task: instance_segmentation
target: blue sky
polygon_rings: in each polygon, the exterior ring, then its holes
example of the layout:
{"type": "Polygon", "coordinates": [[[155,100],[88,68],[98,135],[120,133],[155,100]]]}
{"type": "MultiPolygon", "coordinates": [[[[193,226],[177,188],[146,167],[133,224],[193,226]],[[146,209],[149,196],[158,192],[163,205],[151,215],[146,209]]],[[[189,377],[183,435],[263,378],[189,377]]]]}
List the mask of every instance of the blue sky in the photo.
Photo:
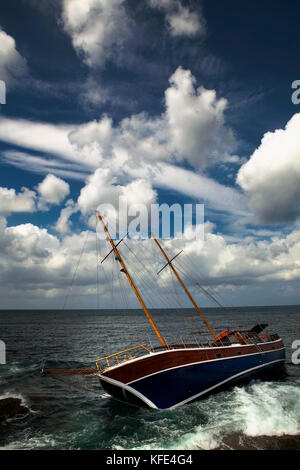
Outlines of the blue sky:
{"type": "MultiPolygon", "coordinates": [[[[61,305],[87,230],[92,232],[92,213],[101,202],[114,203],[119,195],[126,195],[132,203],[203,203],[205,207],[205,240],[203,245],[178,243],[184,249],[188,270],[188,255],[193,257],[204,284],[227,298],[230,305],[282,304],[299,304],[300,252],[299,210],[300,206],[300,106],[292,102],[292,83],[299,78],[300,60],[298,50],[300,4],[266,0],[242,3],[237,1],[133,0],[11,0],[0,5],[0,78],[7,86],[6,104],[0,105],[0,244],[3,256],[0,262],[2,288],[0,308],[47,308],[61,305]],[[16,298],[17,283],[24,294],[16,298]]],[[[95,303],[95,274],[81,268],[76,286],[76,306],[93,307],[95,303]]],[[[103,282],[103,307],[110,305],[103,282]]],[[[87,255],[91,263],[95,253],[91,243],[87,255]]],[[[171,255],[178,247],[175,242],[168,246],[171,255]]]]}

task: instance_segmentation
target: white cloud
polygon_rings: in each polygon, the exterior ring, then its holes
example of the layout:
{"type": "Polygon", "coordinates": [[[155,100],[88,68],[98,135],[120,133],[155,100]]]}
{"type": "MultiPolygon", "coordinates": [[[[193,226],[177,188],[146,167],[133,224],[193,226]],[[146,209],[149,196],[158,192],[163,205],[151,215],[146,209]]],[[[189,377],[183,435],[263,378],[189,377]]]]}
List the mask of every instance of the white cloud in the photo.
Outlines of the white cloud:
{"type": "Polygon", "coordinates": [[[55,227],[56,228],[54,229],[62,235],[66,235],[70,233],[71,229],[71,224],[70,217],[79,210],[77,206],[72,199],[69,199],[66,203],[64,208],[61,210],[59,218],[56,223],[55,227]]]}
{"type": "MultiPolygon", "coordinates": [[[[84,261],[79,264],[74,285],[76,289],[70,299],[73,306],[79,305],[79,294],[85,298],[82,307],[95,306],[96,288],[96,270],[90,267],[96,265],[95,234],[91,232],[82,232],[78,234],[66,235],[60,240],[45,230],[29,223],[7,228],[3,219],[0,219],[0,290],[1,306],[9,306],[15,308],[27,306],[46,307],[50,305],[61,305],[72,280],[74,267],[78,263],[82,248],[85,244],[84,261]],[[15,295],[22,290],[22,297],[15,295]]],[[[295,230],[286,236],[275,236],[269,240],[255,241],[249,237],[232,242],[227,242],[223,235],[214,233],[214,224],[205,223],[205,241],[177,240],[164,241],[163,244],[169,255],[176,254],[180,248],[184,250],[174,264],[186,273],[185,281],[195,294],[195,277],[205,287],[214,286],[220,293],[232,289],[231,302],[244,294],[244,304],[250,301],[251,286],[265,290],[267,286],[274,286],[285,281],[285,290],[288,285],[293,293],[293,283],[300,280],[300,230],[295,230]]],[[[163,277],[157,280],[156,272],[164,263],[159,254],[152,256],[155,249],[153,240],[125,242],[147,266],[148,270],[153,273],[153,279],[137,261],[134,255],[123,246],[123,250],[129,267],[134,265],[134,273],[142,293],[148,301],[159,304],[163,295],[166,300],[165,292],[173,292],[174,285],[166,269],[163,277]],[[162,290],[156,285],[157,281],[161,284],[162,290]],[[145,280],[149,288],[145,291],[145,280]]],[[[101,270],[100,296],[102,307],[107,307],[111,300],[111,276],[104,276],[101,270]]],[[[114,256],[106,261],[106,273],[111,272],[114,256]]],[[[271,288],[272,298],[284,303],[271,288]]],[[[102,242],[102,253],[106,254],[108,247],[102,242]]],[[[178,298],[174,295],[172,302],[177,305],[178,298]]],[[[125,283],[124,288],[131,292],[129,286],[125,283]]]]}
{"type": "Polygon", "coordinates": [[[41,207],[48,204],[54,204],[58,205],[63,201],[70,192],[70,188],[69,184],[60,178],[52,174],[48,174],[45,178],[37,187],[38,192],[40,196],[40,200],[39,203],[41,207]]]}
{"type": "Polygon", "coordinates": [[[213,165],[219,161],[225,161],[230,157],[230,153],[235,149],[236,145],[232,130],[225,125],[225,112],[227,105],[227,100],[223,98],[217,100],[215,90],[207,90],[202,87],[195,90],[195,78],[189,70],[185,70],[179,67],[171,77],[170,82],[171,86],[165,91],[166,109],[166,116],[169,128],[169,135],[170,145],[177,154],[179,159],[187,158],[193,166],[199,168],[213,165]]]}
{"type": "Polygon", "coordinates": [[[300,212],[300,113],[293,116],[287,124],[285,128],[266,133],[263,138],[260,145],[252,155],[247,163],[240,168],[237,178],[237,182],[250,198],[250,202],[251,208],[255,211],[261,222],[269,224],[292,222],[299,218],[300,212]]]}
{"type": "MultiPolygon", "coordinates": [[[[79,264],[76,278],[74,282],[75,289],[72,294],[78,307],[79,295],[85,294],[85,300],[88,294],[95,293],[95,271],[90,267],[96,265],[95,248],[95,235],[90,232],[82,232],[77,235],[66,236],[61,240],[49,233],[46,229],[42,229],[32,224],[24,224],[8,228],[0,219],[0,248],[1,252],[0,263],[0,295],[2,307],[17,308],[44,308],[51,305],[55,308],[63,307],[64,301],[69,290],[74,271],[74,265],[78,263],[83,245],[85,244],[85,254],[84,261],[79,264]],[[22,290],[22,296],[18,295],[22,290]]],[[[101,294],[105,295],[108,286],[103,285],[101,294]]]]}
{"type": "Polygon", "coordinates": [[[166,15],[166,19],[171,36],[194,36],[199,34],[203,35],[206,31],[206,23],[201,12],[194,12],[187,8],[183,6],[180,0],[148,0],[150,5],[154,8],[158,8],[164,10],[166,15]]]}
{"type": "Polygon", "coordinates": [[[4,31],[0,27],[0,41],[1,45],[0,54],[0,78],[8,85],[15,84],[17,80],[21,80],[22,78],[27,76],[28,72],[27,62],[19,53],[16,48],[16,44],[14,38],[9,35],[4,31]]]}
{"type": "MultiPolygon", "coordinates": [[[[148,161],[182,161],[186,158],[196,169],[233,159],[231,154],[235,147],[235,140],[231,129],[226,126],[225,121],[226,100],[222,98],[217,100],[215,91],[202,88],[195,89],[195,79],[189,70],[184,70],[180,66],[170,78],[170,85],[165,94],[166,112],[159,116],[149,117],[145,112],[125,118],[115,127],[110,116],[102,116],[101,119],[79,125],[57,125],[0,117],[0,139],[6,142],[36,151],[47,153],[71,162],[79,170],[93,170],[100,166],[106,165],[105,160],[110,159],[119,167],[126,160],[129,166],[148,161]]],[[[20,165],[19,153],[6,151],[7,158],[16,159],[20,165]]],[[[65,168],[72,171],[74,168],[65,168]]]]}
{"type": "Polygon", "coordinates": [[[172,165],[166,164],[160,164],[157,168],[152,170],[150,178],[153,180],[153,185],[157,187],[173,189],[198,201],[202,201],[210,207],[220,211],[230,212],[232,214],[243,216],[247,216],[248,214],[246,207],[245,197],[232,187],[225,186],[204,175],[198,174],[192,171],[172,165]]]}
{"type": "Polygon", "coordinates": [[[170,8],[175,4],[173,3],[177,1],[175,0],[148,0],[150,5],[153,7],[160,8],[170,8]]]}
{"type": "Polygon", "coordinates": [[[147,206],[151,204],[156,202],[157,193],[151,188],[151,183],[146,180],[142,179],[138,179],[129,183],[122,188],[122,193],[126,198],[129,204],[141,204],[147,206]]]}
{"type": "Polygon", "coordinates": [[[9,189],[4,187],[0,187],[0,214],[10,215],[10,213],[21,212],[34,212],[36,209],[35,203],[36,199],[36,193],[24,187],[23,187],[19,193],[16,193],[15,189],[9,189]]]}
{"type": "Polygon", "coordinates": [[[7,295],[2,305],[6,307],[6,301],[10,300],[13,305],[17,303],[18,293],[22,290],[23,295],[19,307],[24,308],[24,302],[28,301],[29,305],[33,305],[35,298],[40,296],[40,306],[43,307],[47,295],[54,286],[58,288],[65,286],[64,275],[70,276],[70,271],[69,262],[61,247],[59,240],[46,230],[29,223],[11,227],[8,227],[4,225],[0,226],[0,238],[1,258],[0,260],[1,298],[6,290],[7,295]]]}
{"type": "Polygon", "coordinates": [[[127,200],[128,206],[134,204],[143,204],[147,207],[156,200],[156,192],[153,190],[150,182],[140,178],[123,185],[117,184],[117,179],[109,169],[98,168],[89,178],[86,185],[81,190],[77,203],[79,208],[84,215],[93,213],[97,209],[100,204],[111,204],[115,209],[107,214],[111,217],[117,215],[119,207],[119,198],[123,197],[127,200]]]}
{"type": "Polygon", "coordinates": [[[63,20],[65,29],[71,37],[73,45],[79,56],[82,56],[85,63],[90,67],[103,66],[108,59],[116,60],[129,33],[129,21],[123,4],[125,0],[63,0],[63,20]]]}
{"type": "Polygon", "coordinates": [[[4,151],[4,158],[16,166],[45,174],[52,173],[62,177],[86,180],[87,175],[99,169],[88,181],[79,198],[81,211],[85,214],[96,208],[103,197],[106,202],[115,192],[117,186],[125,186],[137,179],[147,179],[152,187],[170,188],[182,193],[203,199],[209,204],[218,209],[242,211],[243,199],[236,189],[224,186],[203,175],[187,171],[174,165],[186,160],[199,171],[203,168],[237,160],[231,153],[236,145],[231,129],[226,126],[225,119],[226,100],[216,98],[215,90],[195,89],[195,80],[190,71],[179,67],[170,79],[170,86],[166,91],[165,112],[158,116],[152,116],[142,113],[123,118],[116,126],[109,116],[104,115],[100,119],[79,125],[69,126],[0,118],[0,138],[6,142],[41,152],[48,152],[49,156],[35,155],[14,150],[4,151]]]}
{"type": "MultiPolygon", "coordinates": [[[[65,161],[64,165],[66,170],[82,172],[93,170],[99,166],[103,157],[105,145],[109,148],[110,141],[114,136],[114,131],[112,127],[112,120],[104,115],[100,121],[93,121],[79,125],[69,125],[61,124],[57,125],[20,119],[0,117],[0,140],[15,145],[39,152],[43,152],[52,155],[65,161]]],[[[17,162],[20,167],[23,154],[25,162],[32,162],[36,159],[36,163],[40,166],[59,166],[58,162],[52,158],[41,156],[38,157],[18,151],[7,151],[3,154],[9,159],[17,162]]]]}
{"type": "Polygon", "coordinates": [[[251,237],[246,237],[230,243],[221,233],[214,233],[214,224],[205,223],[205,238],[204,242],[197,240],[187,242],[186,240],[172,240],[163,242],[170,256],[174,255],[183,248],[183,253],[174,264],[181,268],[188,276],[188,284],[193,288],[196,280],[200,277],[204,286],[232,286],[236,288],[253,284],[266,283],[273,281],[300,281],[300,230],[295,230],[286,236],[275,236],[268,240],[255,240],[251,237]]]}
{"type": "Polygon", "coordinates": [[[143,164],[143,162],[155,162],[172,159],[169,147],[168,149],[167,132],[167,124],[162,117],[151,118],[145,113],[139,113],[141,114],[131,116],[122,120],[119,127],[119,134],[116,146],[116,153],[121,150],[126,154],[129,165],[143,164]]]}
{"type": "Polygon", "coordinates": [[[6,161],[20,168],[36,172],[45,173],[53,172],[63,177],[69,177],[75,179],[85,179],[88,172],[95,169],[100,164],[99,155],[96,148],[92,153],[90,147],[86,152],[84,147],[77,146],[72,140],[72,135],[80,127],[77,125],[68,125],[60,124],[56,125],[47,123],[18,119],[0,117],[0,140],[9,144],[30,149],[30,152],[26,152],[17,150],[9,150],[3,151],[3,156],[6,161]],[[39,156],[32,154],[31,151],[40,152],[39,156]],[[43,156],[42,152],[48,154],[43,156]]]}
{"type": "Polygon", "coordinates": [[[233,158],[232,153],[236,146],[232,130],[225,123],[225,113],[227,102],[224,98],[217,100],[215,91],[202,88],[195,89],[196,80],[189,70],[184,70],[180,66],[170,78],[170,86],[165,93],[165,101],[166,111],[161,116],[149,117],[145,112],[122,119],[118,126],[114,127],[111,119],[105,116],[100,120],[78,126],[74,131],[69,133],[69,140],[77,152],[84,154],[84,162],[90,160],[91,165],[105,165],[104,159],[113,159],[115,167],[119,168],[126,161],[128,166],[135,166],[146,162],[173,161],[177,160],[181,162],[187,159],[196,169],[214,165],[219,162],[230,162],[233,158]]]}
{"type": "Polygon", "coordinates": [[[108,169],[103,169],[99,168],[89,177],[86,185],[81,189],[80,194],[78,200],[78,206],[83,214],[86,214],[96,210],[100,203],[109,203],[114,205],[117,203],[118,191],[118,186],[114,186],[114,183],[116,183],[116,178],[113,177],[108,169]]]}
{"type": "Polygon", "coordinates": [[[191,11],[179,4],[178,7],[178,11],[167,13],[166,18],[169,24],[171,35],[176,36],[186,35],[187,36],[193,36],[197,34],[204,34],[206,30],[204,20],[196,13],[191,11]]]}
{"type": "Polygon", "coordinates": [[[60,156],[66,159],[74,159],[74,151],[68,139],[68,135],[77,126],[65,125],[57,125],[20,119],[8,118],[0,116],[0,140],[11,144],[30,149],[53,154],[60,156]]]}
{"type": "Polygon", "coordinates": [[[68,139],[72,146],[82,154],[86,154],[90,156],[89,159],[92,165],[98,165],[104,157],[105,158],[111,155],[116,131],[113,127],[112,119],[104,115],[101,120],[97,121],[96,120],[83,124],[79,126],[68,134],[68,139]]]}
{"type": "Polygon", "coordinates": [[[8,150],[2,153],[2,157],[5,162],[18,168],[35,173],[44,174],[52,173],[62,177],[74,180],[81,180],[85,181],[87,176],[90,172],[90,168],[83,164],[69,162],[56,158],[48,158],[40,155],[38,156],[27,152],[13,151],[8,150]]]}
{"type": "Polygon", "coordinates": [[[1,244],[4,254],[8,255],[12,262],[23,263],[23,267],[35,264],[35,261],[44,260],[49,257],[51,250],[56,249],[58,246],[56,239],[48,233],[46,229],[42,229],[29,223],[11,227],[6,227],[1,237],[1,244]]]}

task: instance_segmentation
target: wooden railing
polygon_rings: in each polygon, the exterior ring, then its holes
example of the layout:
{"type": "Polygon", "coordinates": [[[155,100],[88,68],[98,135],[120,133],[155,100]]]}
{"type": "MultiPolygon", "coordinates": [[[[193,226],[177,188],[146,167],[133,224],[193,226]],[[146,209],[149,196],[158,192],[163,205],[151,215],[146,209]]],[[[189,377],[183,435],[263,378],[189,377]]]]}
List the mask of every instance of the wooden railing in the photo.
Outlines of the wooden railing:
{"type": "Polygon", "coordinates": [[[143,345],[139,345],[110,355],[108,355],[94,361],[97,369],[99,372],[102,371],[107,370],[111,367],[119,364],[126,361],[133,359],[138,356],[134,356],[133,350],[135,353],[138,349],[142,349],[150,353],[151,353],[151,350],[146,347],[148,345],[144,344],[143,345]],[[104,366],[99,365],[101,362],[105,364],[104,366]]]}

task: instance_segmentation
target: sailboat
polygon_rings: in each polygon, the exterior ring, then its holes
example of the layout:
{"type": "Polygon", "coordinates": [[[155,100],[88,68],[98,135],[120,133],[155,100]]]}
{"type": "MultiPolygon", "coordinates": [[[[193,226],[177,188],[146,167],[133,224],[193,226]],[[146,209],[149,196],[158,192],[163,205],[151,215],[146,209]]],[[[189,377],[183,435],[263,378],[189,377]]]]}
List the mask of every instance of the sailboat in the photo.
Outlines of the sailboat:
{"type": "Polygon", "coordinates": [[[104,390],[117,400],[137,406],[155,409],[172,409],[189,403],[233,385],[245,382],[253,378],[264,376],[270,372],[279,371],[285,364],[285,348],[282,340],[277,333],[267,335],[262,333],[268,325],[259,323],[249,330],[236,329],[225,330],[217,335],[205,317],[173,264],[175,257],[170,260],[158,239],[152,234],[155,243],[166,263],[162,269],[169,267],[196,311],[200,316],[211,337],[208,341],[181,344],[169,343],[161,333],[143,299],[141,294],[130,273],[118,248],[122,240],[116,244],[110,235],[109,231],[100,213],[96,212],[97,217],[101,223],[112,250],[107,255],[113,254],[120,265],[120,269],[125,275],[147,318],[160,344],[157,348],[147,344],[141,344],[100,358],[95,361],[95,369],[90,370],[64,371],[43,369],[43,373],[91,373],[97,376],[104,390]]]}

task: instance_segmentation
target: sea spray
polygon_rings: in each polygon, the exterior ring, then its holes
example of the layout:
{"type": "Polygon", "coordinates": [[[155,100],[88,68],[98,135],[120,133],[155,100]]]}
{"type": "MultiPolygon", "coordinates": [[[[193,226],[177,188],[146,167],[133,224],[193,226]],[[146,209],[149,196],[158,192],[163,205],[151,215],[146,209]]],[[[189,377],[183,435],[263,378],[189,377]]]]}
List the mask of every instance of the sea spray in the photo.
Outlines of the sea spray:
{"type": "Polygon", "coordinates": [[[300,431],[300,386],[286,385],[282,383],[260,383],[253,384],[249,389],[240,388],[236,390],[235,414],[240,415],[241,429],[246,436],[270,436],[297,435],[300,431]]]}

